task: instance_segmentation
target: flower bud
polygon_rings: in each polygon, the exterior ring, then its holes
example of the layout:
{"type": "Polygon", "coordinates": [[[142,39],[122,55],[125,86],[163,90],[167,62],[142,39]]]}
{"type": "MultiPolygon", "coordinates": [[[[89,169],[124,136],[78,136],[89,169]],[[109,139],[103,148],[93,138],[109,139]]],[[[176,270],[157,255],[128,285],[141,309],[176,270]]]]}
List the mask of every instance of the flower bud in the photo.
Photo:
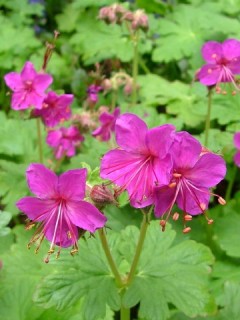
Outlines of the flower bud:
{"type": "Polygon", "coordinates": [[[106,186],[102,184],[103,185],[96,185],[92,188],[90,193],[90,197],[94,203],[98,208],[102,208],[106,205],[108,204],[112,204],[117,205],[117,202],[112,193],[106,186]]]}
{"type": "Polygon", "coordinates": [[[102,83],[101,84],[102,87],[105,92],[107,92],[111,90],[112,88],[112,84],[110,79],[104,79],[102,83]]]}

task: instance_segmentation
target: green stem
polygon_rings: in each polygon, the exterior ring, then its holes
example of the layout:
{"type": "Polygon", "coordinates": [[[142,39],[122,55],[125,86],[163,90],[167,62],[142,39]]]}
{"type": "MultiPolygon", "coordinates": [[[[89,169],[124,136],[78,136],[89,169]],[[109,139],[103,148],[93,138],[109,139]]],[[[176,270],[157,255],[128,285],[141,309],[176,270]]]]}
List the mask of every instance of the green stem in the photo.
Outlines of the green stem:
{"type": "Polygon", "coordinates": [[[132,76],[133,80],[132,89],[132,105],[136,105],[137,99],[137,85],[138,67],[138,33],[137,31],[134,35],[133,40],[133,63],[132,76]]]}
{"type": "Polygon", "coordinates": [[[206,119],[205,128],[205,139],[204,146],[207,147],[208,143],[209,132],[210,128],[211,109],[212,101],[212,89],[209,89],[208,94],[208,106],[206,119]]]}
{"type": "Polygon", "coordinates": [[[151,206],[148,213],[143,213],[143,218],[141,226],[139,238],[136,249],[135,254],[128,277],[127,282],[128,287],[131,283],[134,277],[139,260],[143,246],[146,234],[150,219],[151,214],[153,207],[154,206],[151,206]]]}
{"type": "Polygon", "coordinates": [[[129,308],[125,308],[123,305],[124,304],[121,304],[120,315],[120,320],[130,320],[130,310],[129,308]]]}
{"type": "Polygon", "coordinates": [[[120,288],[122,285],[122,280],[119,272],[117,268],[114,260],[111,253],[107,240],[104,229],[99,229],[98,231],[100,238],[103,250],[104,250],[105,254],[112,272],[115,278],[117,284],[120,288]]]}
{"type": "Polygon", "coordinates": [[[43,163],[43,156],[42,141],[41,129],[41,125],[40,118],[38,118],[36,119],[37,123],[37,131],[38,145],[39,155],[39,159],[40,163],[43,163]]]}
{"type": "Polygon", "coordinates": [[[147,66],[143,59],[144,58],[139,57],[139,64],[144,72],[146,73],[144,74],[150,74],[151,72],[149,68],[147,66]]]}
{"type": "Polygon", "coordinates": [[[114,111],[116,105],[117,99],[117,90],[112,90],[111,99],[111,111],[114,111]]]}
{"type": "Polygon", "coordinates": [[[238,168],[237,166],[234,166],[233,173],[232,172],[232,177],[228,185],[225,198],[225,199],[227,203],[230,199],[232,191],[233,186],[235,181],[236,175],[238,168]]]}

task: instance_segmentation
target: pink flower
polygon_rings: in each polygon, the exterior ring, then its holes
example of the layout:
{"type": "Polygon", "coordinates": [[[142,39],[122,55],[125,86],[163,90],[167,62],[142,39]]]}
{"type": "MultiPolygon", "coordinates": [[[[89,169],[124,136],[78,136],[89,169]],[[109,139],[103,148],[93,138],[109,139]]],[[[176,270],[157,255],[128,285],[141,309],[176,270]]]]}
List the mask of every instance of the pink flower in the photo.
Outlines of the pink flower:
{"type": "Polygon", "coordinates": [[[102,87],[100,86],[98,86],[94,84],[93,84],[89,86],[87,90],[88,96],[88,100],[93,103],[94,103],[94,104],[98,102],[98,92],[102,90],[102,87]]]}
{"type": "Polygon", "coordinates": [[[112,114],[107,112],[104,112],[100,114],[99,121],[100,121],[102,125],[91,133],[95,137],[99,137],[101,141],[109,141],[111,137],[111,133],[114,132],[115,127],[115,123],[120,114],[120,108],[116,108],[112,114]]]}
{"type": "Polygon", "coordinates": [[[45,91],[52,82],[53,80],[51,76],[47,74],[41,73],[37,73],[32,63],[30,62],[26,62],[23,69],[20,74],[15,72],[11,72],[5,75],[4,79],[7,85],[13,92],[11,101],[11,105],[12,109],[17,110],[21,110],[26,109],[31,107],[35,107],[37,109],[41,109],[43,100],[45,97],[45,91]]]}
{"type": "MultiPolygon", "coordinates": [[[[224,160],[218,155],[208,152],[202,152],[202,146],[196,139],[186,132],[178,132],[175,137],[175,141],[171,149],[171,153],[173,160],[173,166],[170,184],[163,186],[156,186],[154,192],[155,214],[158,218],[166,213],[166,219],[162,225],[164,230],[166,221],[172,213],[172,209],[175,203],[184,211],[184,216],[188,213],[192,215],[203,213],[208,208],[209,200],[211,195],[217,196],[220,204],[225,204],[225,200],[217,195],[210,192],[209,188],[216,186],[224,177],[226,173],[226,166],[224,160]]],[[[213,220],[208,220],[210,224],[213,220]]]]}
{"type": "MultiPolygon", "coordinates": [[[[219,87],[221,83],[231,82],[234,85],[235,89],[240,90],[235,78],[235,75],[240,74],[240,41],[233,39],[228,39],[222,43],[211,41],[205,43],[202,48],[202,55],[207,64],[205,65],[198,71],[197,76],[200,82],[205,85],[208,86],[216,85],[216,92],[225,94],[227,92],[219,87]]],[[[233,95],[237,92],[233,91],[233,95]]]]}
{"type": "Polygon", "coordinates": [[[77,127],[72,126],[68,128],[63,127],[57,130],[53,130],[49,131],[46,140],[47,144],[55,149],[55,155],[56,159],[60,159],[64,156],[71,157],[75,155],[76,151],[76,147],[80,145],[84,138],[80,133],[77,127]]]}
{"type": "Polygon", "coordinates": [[[54,91],[50,91],[46,97],[43,102],[43,108],[40,110],[34,110],[34,115],[36,116],[40,116],[42,119],[45,125],[49,127],[53,127],[60,123],[61,122],[67,120],[71,117],[71,111],[70,106],[73,101],[74,97],[72,94],[67,94],[57,95],[54,91]]]}
{"type": "Polygon", "coordinates": [[[234,156],[234,161],[236,166],[240,167],[240,132],[236,132],[234,135],[234,144],[237,149],[238,149],[234,156]]]}
{"type": "Polygon", "coordinates": [[[33,243],[37,242],[38,244],[36,251],[37,252],[44,237],[51,242],[50,248],[45,262],[49,262],[49,255],[53,253],[56,245],[60,247],[56,256],[58,256],[62,247],[66,247],[73,246],[72,254],[78,251],[78,228],[88,231],[92,233],[105,225],[107,218],[96,208],[91,204],[83,200],[85,196],[87,169],[82,169],[70,170],[62,174],[58,177],[55,173],[48,169],[43,164],[31,164],[27,169],[26,174],[28,185],[31,191],[37,197],[28,196],[19,200],[16,204],[19,210],[25,213],[32,222],[28,224],[27,228],[31,227],[36,223],[40,223],[35,233],[29,243],[29,247],[33,243]]]}
{"type": "Polygon", "coordinates": [[[172,165],[171,159],[168,153],[172,143],[172,136],[174,132],[174,127],[168,124],[151,129],[148,129],[145,123],[134,114],[127,113],[122,115],[117,119],[115,127],[116,138],[119,148],[110,151],[105,154],[101,163],[100,174],[103,179],[108,179],[121,187],[117,193],[127,189],[130,199],[131,205],[135,207],[143,207],[153,203],[152,195],[154,184],[168,184],[169,182],[172,165]]]}

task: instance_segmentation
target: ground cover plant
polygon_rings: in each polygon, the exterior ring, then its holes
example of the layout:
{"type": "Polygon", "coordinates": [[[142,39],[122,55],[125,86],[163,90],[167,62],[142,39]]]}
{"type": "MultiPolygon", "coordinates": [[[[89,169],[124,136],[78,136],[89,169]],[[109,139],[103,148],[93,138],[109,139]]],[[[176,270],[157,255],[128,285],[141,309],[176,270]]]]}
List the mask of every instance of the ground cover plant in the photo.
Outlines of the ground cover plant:
{"type": "Polygon", "coordinates": [[[240,140],[240,43],[239,0],[230,0],[227,6],[225,0],[147,1],[78,0],[66,1],[9,1],[0,1],[1,36],[0,41],[0,64],[1,68],[0,117],[0,318],[6,320],[78,319],[87,320],[178,320],[197,319],[238,320],[240,316],[240,235],[239,194],[240,140]]]}

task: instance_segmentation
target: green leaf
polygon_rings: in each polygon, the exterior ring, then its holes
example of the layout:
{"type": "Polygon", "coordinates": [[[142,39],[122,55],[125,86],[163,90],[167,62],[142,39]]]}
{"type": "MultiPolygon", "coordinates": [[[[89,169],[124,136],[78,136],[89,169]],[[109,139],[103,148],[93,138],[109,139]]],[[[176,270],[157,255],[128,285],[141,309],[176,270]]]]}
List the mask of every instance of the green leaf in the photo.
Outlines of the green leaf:
{"type": "Polygon", "coordinates": [[[213,227],[215,232],[214,239],[219,245],[226,253],[228,255],[232,257],[240,257],[240,247],[239,249],[240,235],[239,231],[240,229],[240,217],[239,213],[240,199],[239,197],[232,200],[223,208],[224,215],[216,220],[213,227]]]}
{"type": "Polygon", "coordinates": [[[0,237],[5,236],[9,234],[11,230],[10,228],[6,227],[9,223],[11,219],[12,215],[8,212],[4,211],[0,211],[0,237]]]}
{"type": "Polygon", "coordinates": [[[25,179],[25,175],[26,165],[21,164],[17,164],[9,161],[0,160],[0,194],[3,198],[1,201],[7,211],[11,212],[13,214],[17,214],[18,210],[15,205],[16,201],[22,197],[27,195],[28,191],[25,179]]]}
{"type": "MultiPolygon", "coordinates": [[[[81,240],[79,254],[73,258],[65,253],[61,254],[61,258],[56,263],[55,261],[49,262],[55,265],[55,272],[43,279],[36,292],[34,300],[40,305],[46,308],[54,306],[61,310],[72,305],[81,298],[83,301],[82,312],[88,320],[96,320],[105,316],[106,312],[106,304],[112,309],[117,311],[120,307],[120,299],[114,278],[109,268],[97,234],[95,238],[91,238],[86,241],[81,240]]],[[[118,265],[120,262],[120,257],[116,249],[118,247],[120,239],[112,234],[109,242],[118,265]]]]}
{"type": "MultiPolygon", "coordinates": [[[[207,307],[211,299],[207,286],[208,282],[209,264],[213,264],[213,257],[209,249],[203,245],[190,240],[185,241],[175,246],[172,246],[176,233],[169,228],[163,233],[160,231],[159,224],[156,220],[149,227],[140,259],[136,275],[131,286],[127,290],[124,296],[124,303],[126,307],[131,307],[140,302],[139,316],[147,320],[163,320],[169,318],[169,308],[168,304],[170,303],[190,317],[206,313],[207,307]]],[[[132,254],[134,250],[139,233],[137,227],[129,227],[122,233],[123,243],[121,247],[121,252],[129,262],[132,260],[132,254]]]]}
{"type": "Polygon", "coordinates": [[[224,288],[224,296],[223,305],[222,303],[223,308],[220,312],[218,316],[215,318],[218,320],[227,320],[225,319],[237,320],[239,319],[240,309],[240,303],[239,305],[240,297],[240,286],[239,282],[237,283],[229,281],[225,283],[224,288]]]}
{"type": "Polygon", "coordinates": [[[179,5],[174,8],[174,12],[165,19],[159,19],[159,29],[162,36],[156,41],[157,47],[153,52],[152,59],[157,62],[161,61],[168,62],[172,60],[179,60],[185,57],[190,57],[200,52],[200,49],[205,39],[211,38],[211,34],[214,32],[219,32],[219,26],[222,25],[221,32],[227,35],[235,30],[238,30],[240,25],[238,21],[224,16],[213,10],[214,7],[196,7],[185,5],[179,5]]]}
{"type": "Polygon", "coordinates": [[[138,81],[141,87],[140,94],[142,98],[144,103],[148,105],[158,105],[162,106],[167,105],[167,113],[173,115],[178,116],[178,120],[182,121],[187,125],[191,127],[195,127],[201,123],[205,118],[205,114],[200,116],[198,110],[202,103],[199,98],[191,91],[191,87],[179,81],[170,82],[164,79],[159,76],[153,74],[149,74],[144,76],[140,76],[138,81]]]}
{"type": "Polygon", "coordinates": [[[11,246],[11,250],[6,251],[1,257],[2,264],[3,266],[1,270],[0,277],[1,284],[0,291],[0,318],[7,320],[35,320],[42,313],[41,309],[33,304],[32,297],[35,288],[42,276],[47,274],[51,271],[51,266],[44,264],[42,258],[43,254],[35,255],[32,250],[27,250],[26,244],[27,244],[30,234],[24,230],[22,225],[13,230],[16,236],[17,242],[11,246]]]}

